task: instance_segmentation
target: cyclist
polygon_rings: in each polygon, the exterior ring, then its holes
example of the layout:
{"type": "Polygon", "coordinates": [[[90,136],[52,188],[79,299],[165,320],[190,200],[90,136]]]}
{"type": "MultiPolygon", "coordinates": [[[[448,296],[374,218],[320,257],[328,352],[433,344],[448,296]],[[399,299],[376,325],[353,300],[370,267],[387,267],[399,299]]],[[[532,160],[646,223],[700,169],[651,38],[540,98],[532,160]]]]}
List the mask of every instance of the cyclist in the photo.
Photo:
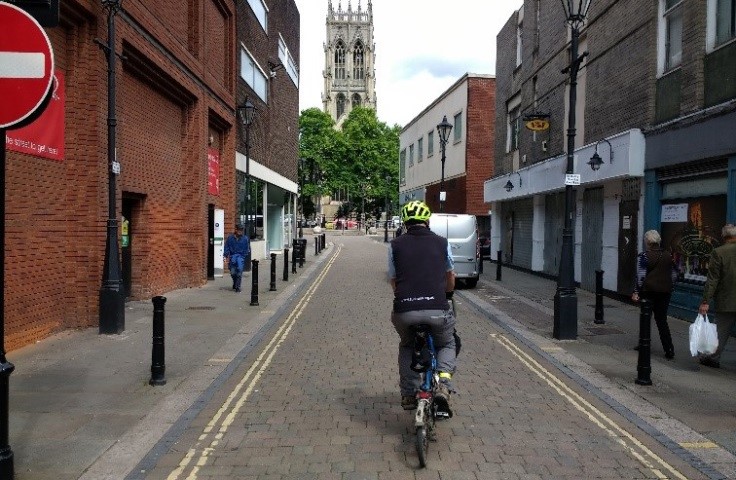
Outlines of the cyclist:
{"type": "Polygon", "coordinates": [[[431,211],[423,201],[413,201],[404,205],[401,211],[401,219],[405,228],[404,234],[391,241],[388,250],[388,277],[394,293],[393,309],[391,320],[400,338],[398,359],[399,371],[399,383],[402,409],[409,410],[416,408],[417,403],[415,394],[420,385],[420,374],[411,369],[414,335],[412,327],[422,324],[430,326],[437,350],[437,356],[440,385],[434,397],[439,411],[452,416],[449,404],[450,392],[454,392],[450,380],[455,370],[456,353],[454,332],[455,326],[455,316],[449,308],[447,299],[451,298],[455,284],[454,263],[447,239],[435,234],[428,228],[431,211]]]}
{"type": "Polygon", "coordinates": [[[226,241],[224,248],[224,255],[225,259],[228,263],[228,267],[233,281],[233,290],[236,292],[241,292],[241,287],[242,277],[245,265],[245,261],[250,253],[250,242],[248,237],[243,234],[244,229],[242,224],[237,224],[234,233],[230,235],[226,241]]]}

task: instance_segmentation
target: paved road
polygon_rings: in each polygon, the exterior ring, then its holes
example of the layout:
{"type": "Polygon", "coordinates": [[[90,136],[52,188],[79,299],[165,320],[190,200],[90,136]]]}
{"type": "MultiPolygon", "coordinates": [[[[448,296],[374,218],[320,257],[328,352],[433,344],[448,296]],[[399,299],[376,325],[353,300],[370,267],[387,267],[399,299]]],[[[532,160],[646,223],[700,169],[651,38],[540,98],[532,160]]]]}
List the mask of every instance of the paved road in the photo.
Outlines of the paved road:
{"type": "Polygon", "coordinates": [[[251,479],[406,479],[697,478],[707,478],[646,434],[640,427],[560,372],[559,365],[491,318],[471,305],[470,296],[459,295],[459,330],[464,340],[456,382],[461,394],[454,397],[455,418],[439,424],[438,442],[431,444],[427,469],[419,469],[411,432],[411,416],[400,409],[396,368],[397,337],[388,320],[390,297],[385,275],[385,244],[363,237],[331,237],[336,243],[320,274],[259,345],[244,357],[228,380],[187,424],[182,433],[169,432],[128,478],[171,479],[251,479]]]}

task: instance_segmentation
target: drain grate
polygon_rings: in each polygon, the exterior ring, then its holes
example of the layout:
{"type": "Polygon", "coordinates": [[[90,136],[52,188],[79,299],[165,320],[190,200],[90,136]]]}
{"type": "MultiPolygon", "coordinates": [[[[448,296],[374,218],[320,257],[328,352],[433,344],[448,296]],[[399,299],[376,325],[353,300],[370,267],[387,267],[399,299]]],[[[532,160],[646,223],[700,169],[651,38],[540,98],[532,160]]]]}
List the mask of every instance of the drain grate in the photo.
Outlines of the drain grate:
{"type": "Polygon", "coordinates": [[[620,334],[624,334],[625,332],[617,328],[611,327],[587,327],[586,329],[590,334],[595,335],[603,335],[620,334]]]}
{"type": "Polygon", "coordinates": [[[215,307],[211,306],[190,306],[192,307],[187,307],[186,310],[209,311],[214,310],[215,310],[215,307]]]}

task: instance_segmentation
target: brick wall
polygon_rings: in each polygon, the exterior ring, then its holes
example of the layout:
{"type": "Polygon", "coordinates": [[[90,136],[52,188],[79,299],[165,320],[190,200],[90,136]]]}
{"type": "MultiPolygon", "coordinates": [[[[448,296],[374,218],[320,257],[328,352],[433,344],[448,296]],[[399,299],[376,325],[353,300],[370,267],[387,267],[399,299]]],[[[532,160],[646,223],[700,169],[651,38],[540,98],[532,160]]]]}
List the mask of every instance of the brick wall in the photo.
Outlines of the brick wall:
{"type": "Polygon", "coordinates": [[[466,199],[465,212],[477,215],[488,215],[488,205],[484,203],[483,195],[484,191],[484,182],[493,176],[494,166],[493,140],[495,136],[495,78],[468,77],[467,133],[466,154],[466,199]]]}
{"type": "MultiPolygon", "coordinates": [[[[298,148],[298,119],[299,115],[298,90],[285,69],[278,69],[274,78],[269,78],[267,103],[261,100],[240,77],[238,69],[236,77],[237,81],[238,103],[244,103],[246,96],[257,108],[257,115],[251,127],[251,157],[259,163],[296,182],[297,178],[298,148]]],[[[268,62],[280,63],[278,52],[278,38],[282,36],[295,62],[299,65],[300,37],[299,29],[300,17],[294,0],[282,1],[271,0],[266,2],[269,10],[268,17],[268,33],[263,30],[246,2],[239,3],[237,34],[248,50],[264,71],[268,74],[268,62]]],[[[238,139],[237,150],[245,154],[245,134],[241,127],[238,139]]],[[[237,64],[240,65],[240,48],[239,47],[237,64]]]]}
{"type": "MultiPolygon", "coordinates": [[[[234,1],[226,0],[204,4],[200,10],[176,9],[148,0],[123,2],[125,12],[116,17],[117,51],[132,55],[126,63],[117,62],[117,152],[121,167],[116,194],[118,220],[124,195],[136,199],[133,268],[133,297],[144,298],[178,288],[200,285],[206,281],[207,233],[207,204],[214,204],[232,218],[234,191],[233,83],[228,72],[234,71],[234,1]],[[221,152],[221,195],[207,195],[207,145],[211,131],[221,152]],[[221,35],[210,35],[205,26],[228,30],[221,35]]],[[[6,182],[5,314],[7,350],[14,350],[65,328],[89,327],[98,325],[98,302],[104,256],[108,205],[107,152],[107,62],[94,38],[106,39],[107,16],[98,2],[80,0],[61,3],[61,26],[47,30],[52,41],[57,69],[63,73],[66,81],[65,136],[65,159],[59,162],[8,151],[6,182]]]]}
{"type": "MultiPolygon", "coordinates": [[[[589,21],[580,39],[587,42],[588,54],[584,65],[587,83],[586,92],[578,91],[579,98],[585,98],[584,128],[578,128],[577,134],[584,144],[624,130],[645,126],[654,115],[654,84],[656,77],[656,2],[642,2],[635,0],[604,0],[592,3],[588,17],[589,21]]],[[[521,126],[519,156],[526,156],[528,165],[562,154],[566,150],[565,108],[569,75],[560,72],[569,64],[568,33],[561,5],[554,0],[526,0],[522,34],[522,64],[516,67],[516,37],[517,15],[512,15],[497,37],[497,85],[496,120],[498,124],[495,149],[497,167],[495,174],[504,174],[512,170],[511,154],[506,152],[507,126],[506,122],[507,102],[514,95],[520,92],[522,115],[535,110],[550,115],[550,128],[547,132],[534,134],[521,126]],[[546,141],[547,151],[543,149],[542,140],[546,141]],[[535,85],[537,102],[534,107],[535,85]]]]}

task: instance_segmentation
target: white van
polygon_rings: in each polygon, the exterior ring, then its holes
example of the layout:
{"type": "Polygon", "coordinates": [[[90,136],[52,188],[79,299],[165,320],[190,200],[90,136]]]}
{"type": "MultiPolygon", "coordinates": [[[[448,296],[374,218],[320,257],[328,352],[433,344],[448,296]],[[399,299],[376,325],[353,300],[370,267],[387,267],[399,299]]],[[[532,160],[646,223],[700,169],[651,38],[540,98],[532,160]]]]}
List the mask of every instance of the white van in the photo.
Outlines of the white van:
{"type": "Polygon", "coordinates": [[[453,214],[433,213],[429,221],[430,229],[438,235],[447,238],[450,245],[455,266],[456,277],[468,288],[474,288],[477,284],[479,277],[479,244],[477,230],[477,220],[475,215],[465,214],[453,214]]]}

